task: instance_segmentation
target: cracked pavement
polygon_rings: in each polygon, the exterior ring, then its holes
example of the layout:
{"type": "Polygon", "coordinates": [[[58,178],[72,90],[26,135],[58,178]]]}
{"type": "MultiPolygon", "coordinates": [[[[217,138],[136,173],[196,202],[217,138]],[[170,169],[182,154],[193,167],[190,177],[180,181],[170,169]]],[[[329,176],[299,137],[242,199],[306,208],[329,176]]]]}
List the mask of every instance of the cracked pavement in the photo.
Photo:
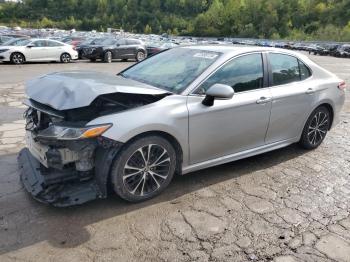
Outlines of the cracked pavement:
{"type": "MultiPolygon", "coordinates": [[[[341,123],[328,134],[323,144],[315,151],[306,151],[295,145],[268,153],[175,178],[167,190],[160,197],[138,204],[127,203],[112,195],[106,200],[98,200],[81,206],[69,208],[55,208],[38,203],[26,193],[19,182],[16,155],[24,145],[24,122],[22,118],[23,81],[37,75],[52,71],[70,70],[74,68],[118,72],[129,63],[117,63],[107,64],[82,62],[68,65],[54,64],[32,64],[17,66],[0,64],[0,261],[201,261],[272,261],[281,262],[304,261],[350,261],[350,102],[347,101],[341,116],[341,123]]],[[[315,61],[350,83],[350,59],[311,56],[315,61]]]]}

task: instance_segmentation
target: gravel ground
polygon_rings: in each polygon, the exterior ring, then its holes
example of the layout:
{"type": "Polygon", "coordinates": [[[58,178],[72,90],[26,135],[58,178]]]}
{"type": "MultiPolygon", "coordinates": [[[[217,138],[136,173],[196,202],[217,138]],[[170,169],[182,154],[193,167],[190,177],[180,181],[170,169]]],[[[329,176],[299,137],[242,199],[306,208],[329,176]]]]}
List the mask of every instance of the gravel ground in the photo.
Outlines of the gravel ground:
{"type": "MultiPolygon", "coordinates": [[[[104,200],[97,200],[82,206],[62,209],[50,207],[36,202],[24,191],[19,181],[16,155],[24,145],[24,122],[21,117],[24,107],[20,104],[23,97],[23,82],[35,76],[49,72],[76,69],[118,72],[130,63],[114,63],[110,64],[81,62],[67,65],[55,64],[31,64],[20,66],[0,64],[0,261],[191,261],[318,261],[350,261],[350,101],[346,102],[340,124],[329,133],[325,141],[316,151],[305,151],[294,145],[280,150],[175,178],[169,188],[160,196],[150,201],[138,204],[129,204],[114,196],[104,200]]],[[[350,83],[350,59],[312,56],[314,60],[350,83]]]]}

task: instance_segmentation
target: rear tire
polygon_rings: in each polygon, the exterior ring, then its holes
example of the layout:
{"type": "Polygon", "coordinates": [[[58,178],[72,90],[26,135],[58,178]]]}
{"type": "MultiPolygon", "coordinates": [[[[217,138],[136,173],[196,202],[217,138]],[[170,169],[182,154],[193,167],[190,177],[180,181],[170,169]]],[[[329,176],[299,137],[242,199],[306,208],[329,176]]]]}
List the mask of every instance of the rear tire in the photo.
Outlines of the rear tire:
{"type": "Polygon", "coordinates": [[[104,55],[104,57],[103,61],[106,63],[111,63],[112,61],[112,52],[111,51],[107,51],[104,55]]]}
{"type": "Polygon", "coordinates": [[[66,53],[63,53],[60,58],[61,63],[69,63],[71,61],[71,57],[70,54],[66,53]]]}
{"type": "Polygon", "coordinates": [[[176,168],[176,152],[175,150],[169,141],[162,137],[153,135],[153,136],[142,137],[126,145],[120,152],[114,162],[111,171],[111,180],[115,192],[122,198],[131,202],[138,202],[150,199],[161,193],[170,183],[174,175],[176,168]]]}
{"type": "Polygon", "coordinates": [[[139,62],[145,59],[146,57],[146,55],[144,51],[140,50],[138,52],[137,50],[136,57],[136,61],[139,62]]]}
{"type": "Polygon", "coordinates": [[[23,54],[16,52],[12,54],[11,55],[10,60],[12,61],[10,62],[17,65],[22,64],[25,62],[25,58],[23,54]]]}
{"type": "Polygon", "coordinates": [[[303,148],[308,149],[314,149],[318,147],[323,141],[326,136],[328,131],[330,127],[331,120],[331,116],[329,111],[325,106],[320,106],[313,111],[309,117],[304,127],[302,135],[299,143],[303,148]]]}

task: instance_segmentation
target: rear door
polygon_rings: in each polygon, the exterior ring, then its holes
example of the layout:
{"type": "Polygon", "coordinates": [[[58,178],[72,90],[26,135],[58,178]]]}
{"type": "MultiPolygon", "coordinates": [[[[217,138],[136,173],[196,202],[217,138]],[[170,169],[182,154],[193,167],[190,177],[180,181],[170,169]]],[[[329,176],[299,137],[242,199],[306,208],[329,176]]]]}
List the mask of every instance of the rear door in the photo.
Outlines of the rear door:
{"type": "Polygon", "coordinates": [[[266,138],[266,143],[272,143],[295,138],[299,136],[306,119],[310,113],[314,101],[316,88],[314,81],[311,80],[311,70],[301,61],[297,58],[291,55],[276,53],[268,53],[269,69],[269,83],[271,87],[272,103],[270,122],[266,138]]]}
{"type": "Polygon", "coordinates": [[[127,47],[126,40],[124,39],[119,39],[117,42],[116,48],[115,48],[113,53],[113,57],[117,59],[121,59],[125,58],[127,51],[127,47]]]}
{"type": "Polygon", "coordinates": [[[131,39],[127,39],[126,41],[127,45],[126,50],[127,50],[126,52],[126,56],[129,58],[134,58],[136,55],[136,50],[140,43],[139,44],[138,40],[131,39]]]}
{"type": "Polygon", "coordinates": [[[64,53],[63,47],[64,45],[58,42],[49,40],[47,42],[48,46],[47,47],[48,58],[51,60],[56,60],[56,61],[60,60],[60,57],[62,53],[64,53]]]}

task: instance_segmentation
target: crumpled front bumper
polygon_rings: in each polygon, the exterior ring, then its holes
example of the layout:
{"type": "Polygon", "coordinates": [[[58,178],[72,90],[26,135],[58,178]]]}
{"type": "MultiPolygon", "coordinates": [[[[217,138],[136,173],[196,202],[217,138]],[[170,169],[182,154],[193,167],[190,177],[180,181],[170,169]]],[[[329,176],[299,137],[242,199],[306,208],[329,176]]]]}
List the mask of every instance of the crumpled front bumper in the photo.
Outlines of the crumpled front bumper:
{"type": "Polygon", "coordinates": [[[63,207],[81,204],[101,197],[103,196],[95,179],[91,179],[83,182],[79,181],[66,183],[61,183],[50,185],[47,184],[47,178],[42,174],[40,162],[35,158],[26,147],[19,152],[18,161],[20,169],[20,178],[27,191],[37,200],[44,203],[48,203],[58,207],[63,207]]]}
{"type": "Polygon", "coordinates": [[[108,189],[108,181],[111,165],[122,144],[115,144],[113,147],[109,146],[101,146],[96,149],[94,176],[86,179],[82,179],[77,171],[72,170],[46,169],[32,154],[27,147],[22,149],[18,156],[18,162],[20,170],[20,178],[26,190],[38,201],[58,207],[64,207],[78,205],[100,198],[106,198],[108,189]]]}

